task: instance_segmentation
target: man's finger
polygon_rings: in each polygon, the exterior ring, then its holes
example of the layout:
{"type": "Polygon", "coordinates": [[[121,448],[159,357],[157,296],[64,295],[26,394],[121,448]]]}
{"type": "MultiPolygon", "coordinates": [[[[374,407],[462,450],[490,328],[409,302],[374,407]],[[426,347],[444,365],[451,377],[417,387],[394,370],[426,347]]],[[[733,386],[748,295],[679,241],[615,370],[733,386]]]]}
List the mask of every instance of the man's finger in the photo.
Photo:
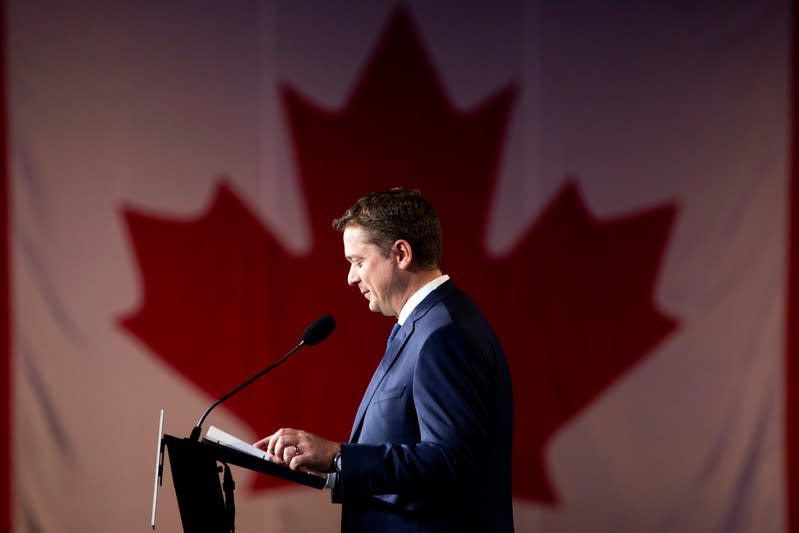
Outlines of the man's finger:
{"type": "Polygon", "coordinates": [[[289,465],[292,470],[300,470],[305,471],[306,469],[302,467],[307,461],[304,455],[295,455],[290,461],[289,465]]]}

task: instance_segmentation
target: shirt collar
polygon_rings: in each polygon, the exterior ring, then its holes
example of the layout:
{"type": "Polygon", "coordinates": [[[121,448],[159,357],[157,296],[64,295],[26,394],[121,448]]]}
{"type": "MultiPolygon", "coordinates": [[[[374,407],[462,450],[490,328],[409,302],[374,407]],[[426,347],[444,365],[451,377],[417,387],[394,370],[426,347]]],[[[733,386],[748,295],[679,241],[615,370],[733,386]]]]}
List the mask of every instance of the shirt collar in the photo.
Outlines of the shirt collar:
{"type": "Polygon", "coordinates": [[[398,318],[398,323],[402,326],[412,312],[428,295],[445,282],[451,278],[448,275],[444,274],[430,281],[412,295],[406,302],[402,308],[398,318]]]}

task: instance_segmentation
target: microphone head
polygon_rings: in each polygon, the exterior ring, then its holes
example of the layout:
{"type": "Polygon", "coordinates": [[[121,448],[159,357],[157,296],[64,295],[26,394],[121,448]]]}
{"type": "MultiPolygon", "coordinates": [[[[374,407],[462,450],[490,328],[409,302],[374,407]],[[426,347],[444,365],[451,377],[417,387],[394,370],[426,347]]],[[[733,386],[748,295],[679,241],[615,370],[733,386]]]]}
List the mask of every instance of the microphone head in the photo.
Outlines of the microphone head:
{"type": "Polygon", "coordinates": [[[302,339],[305,344],[311,346],[319,343],[326,339],[332,332],[335,328],[336,324],[335,319],[330,315],[325,315],[318,318],[305,329],[302,334],[302,339]]]}

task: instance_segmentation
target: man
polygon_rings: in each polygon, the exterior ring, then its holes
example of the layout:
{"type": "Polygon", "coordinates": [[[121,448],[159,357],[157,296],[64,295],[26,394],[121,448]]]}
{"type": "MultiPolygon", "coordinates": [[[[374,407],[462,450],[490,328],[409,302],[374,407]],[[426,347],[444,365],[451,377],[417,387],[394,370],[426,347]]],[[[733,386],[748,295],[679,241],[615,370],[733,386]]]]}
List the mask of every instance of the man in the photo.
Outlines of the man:
{"type": "Polygon", "coordinates": [[[305,431],[284,428],[255,444],[292,468],[327,474],[334,501],[342,503],[342,532],[512,532],[511,470],[513,403],[508,367],[499,341],[477,307],[441,271],[441,230],[439,220],[429,203],[416,191],[397,188],[363,197],[332,224],[343,233],[344,253],[350,264],[347,282],[361,291],[371,310],[398,319],[393,335],[359,407],[349,443],[332,442],[305,431]]]}

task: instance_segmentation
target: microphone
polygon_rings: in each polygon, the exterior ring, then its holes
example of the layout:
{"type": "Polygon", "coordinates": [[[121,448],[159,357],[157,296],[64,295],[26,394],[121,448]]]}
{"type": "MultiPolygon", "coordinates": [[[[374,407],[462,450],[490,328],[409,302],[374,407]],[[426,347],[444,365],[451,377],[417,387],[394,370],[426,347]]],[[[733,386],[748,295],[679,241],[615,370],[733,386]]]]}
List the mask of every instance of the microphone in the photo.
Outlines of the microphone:
{"type": "Polygon", "coordinates": [[[332,332],[335,328],[336,324],[335,319],[330,315],[325,315],[320,317],[309,325],[303,332],[301,338],[302,340],[300,344],[304,344],[310,346],[316,345],[326,339],[332,332]]]}
{"type": "Polygon", "coordinates": [[[316,345],[326,339],[332,332],[335,328],[336,324],[335,319],[330,315],[323,315],[310,324],[303,332],[299,343],[280,359],[228,393],[223,396],[209,407],[200,418],[191,432],[189,439],[195,441],[199,441],[202,424],[207,416],[214,408],[234,395],[285,361],[298,350],[305,345],[310,346],[316,345]]]}

